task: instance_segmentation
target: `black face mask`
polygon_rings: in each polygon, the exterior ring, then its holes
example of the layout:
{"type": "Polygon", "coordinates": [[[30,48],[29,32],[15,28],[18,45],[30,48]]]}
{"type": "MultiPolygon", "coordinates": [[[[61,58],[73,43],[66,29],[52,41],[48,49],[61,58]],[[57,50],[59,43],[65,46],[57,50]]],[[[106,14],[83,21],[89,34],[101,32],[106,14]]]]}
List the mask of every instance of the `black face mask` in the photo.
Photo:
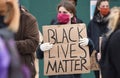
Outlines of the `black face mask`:
{"type": "Polygon", "coordinates": [[[1,16],[0,14],[0,29],[3,28],[5,28],[7,26],[4,22],[4,16],[1,16]]]}

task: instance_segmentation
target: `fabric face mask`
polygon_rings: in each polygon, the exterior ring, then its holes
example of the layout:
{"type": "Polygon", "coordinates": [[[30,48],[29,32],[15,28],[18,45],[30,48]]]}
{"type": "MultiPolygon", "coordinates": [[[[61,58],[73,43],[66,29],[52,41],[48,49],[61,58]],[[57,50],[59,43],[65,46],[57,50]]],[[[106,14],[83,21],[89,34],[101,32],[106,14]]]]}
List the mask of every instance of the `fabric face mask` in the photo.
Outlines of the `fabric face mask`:
{"type": "Polygon", "coordinates": [[[100,8],[100,13],[104,16],[108,15],[110,11],[109,8],[100,8]]]}
{"type": "Polygon", "coordinates": [[[69,22],[70,18],[71,17],[67,14],[64,14],[58,13],[57,18],[58,22],[62,24],[67,24],[69,22]]]}

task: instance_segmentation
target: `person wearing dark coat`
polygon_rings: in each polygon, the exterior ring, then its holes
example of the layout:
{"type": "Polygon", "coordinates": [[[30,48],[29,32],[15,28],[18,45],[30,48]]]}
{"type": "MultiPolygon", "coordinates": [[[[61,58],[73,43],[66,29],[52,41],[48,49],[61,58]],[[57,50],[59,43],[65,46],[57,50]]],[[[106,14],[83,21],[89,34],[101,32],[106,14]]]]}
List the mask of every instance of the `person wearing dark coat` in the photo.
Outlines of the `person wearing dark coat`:
{"type": "MultiPolygon", "coordinates": [[[[56,19],[51,21],[51,25],[60,25],[67,24],[71,24],[84,23],[82,21],[78,21],[75,16],[76,14],[75,6],[71,3],[67,1],[61,1],[58,5],[57,9],[58,11],[57,18],[56,19]]],[[[38,54],[36,55],[40,55],[37,57],[40,58],[40,59],[44,57],[43,55],[43,51],[46,51],[51,49],[53,45],[54,44],[46,43],[42,43],[38,49],[37,52],[38,54]]],[[[49,78],[81,78],[81,75],[79,74],[69,74],[71,75],[68,74],[66,75],[59,75],[49,76],[49,78]]]]}
{"type": "Polygon", "coordinates": [[[38,24],[36,19],[33,15],[29,13],[27,9],[26,9],[22,6],[20,6],[20,23],[19,28],[16,34],[15,35],[15,40],[16,44],[21,60],[22,64],[25,64],[30,70],[31,74],[31,78],[34,78],[36,73],[35,66],[34,67],[35,54],[34,56],[37,47],[39,43],[39,31],[38,24]]]}
{"type": "MultiPolygon", "coordinates": [[[[90,48],[90,54],[91,56],[92,52],[94,49],[97,53],[96,52],[96,57],[97,61],[99,61],[101,54],[98,52],[100,52],[99,49],[99,38],[104,34],[107,32],[108,32],[108,27],[107,29],[108,23],[108,21],[106,19],[109,14],[109,4],[108,0],[98,0],[96,6],[94,14],[93,19],[89,22],[87,30],[88,32],[88,36],[92,41],[94,45],[94,48],[92,51],[90,47],[89,50],[90,48]]],[[[100,76],[99,75],[99,71],[94,71],[95,75],[95,78],[99,78],[100,76]]]]}
{"type": "MultiPolygon", "coordinates": [[[[94,45],[94,49],[98,52],[99,52],[99,37],[100,37],[106,33],[107,31],[108,33],[108,27],[107,29],[108,21],[107,22],[106,17],[102,18],[101,17],[99,13],[98,15],[94,16],[92,20],[89,22],[87,30],[88,30],[88,37],[93,41],[94,45]]],[[[91,52],[90,55],[92,54],[91,52]]]]}
{"type": "Polygon", "coordinates": [[[120,61],[119,63],[120,57],[120,41],[119,43],[120,39],[120,7],[113,7],[111,10],[111,12],[108,18],[109,20],[109,29],[110,29],[108,33],[106,33],[106,39],[108,39],[102,42],[105,42],[106,41],[105,45],[103,49],[102,56],[100,61],[100,65],[101,69],[102,78],[120,78],[120,61]]]}

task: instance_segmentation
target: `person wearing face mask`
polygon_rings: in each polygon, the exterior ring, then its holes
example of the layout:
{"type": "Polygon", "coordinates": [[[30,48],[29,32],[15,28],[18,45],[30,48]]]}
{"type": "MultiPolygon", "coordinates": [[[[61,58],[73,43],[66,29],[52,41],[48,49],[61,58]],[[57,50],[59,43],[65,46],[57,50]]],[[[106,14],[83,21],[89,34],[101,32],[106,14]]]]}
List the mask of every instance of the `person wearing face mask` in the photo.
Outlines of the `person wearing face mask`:
{"type": "MultiPolygon", "coordinates": [[[[61,2],[66,1],[70,2],[71,3],[76,7],[77,5],[77,0],[61,0],[61,2]]],[[[76,15],[75,13],[74,20],[78,23],[83,23],[83,21],[76,16],[76,15]]],[[[50,24],[52,25],[56,25],[58,22],[57,18],[56,18],[52,20],[50,24]]]]}
{"type": "MultiPolygon", "coordinates": [[[[75,6],[71,3],[68,1],[64,1],[66,0],[62,1],[58,4],[57,9],[58,13],[56,17],[57,18],[55,22],[51,24],[57,25],[70,24],[75,24],[80,23],[82,22],[77,22],[75,18],[76,14],[75,6]]],[[[43,56],[43,51],[46,52],[46,51],[51,49],[53,46],[53,44],[52,44],[48,42],[49,43],[42,43],[39,47],[37,51],[37,53],[40,53],[38,57],[40,59],[41,59],[45,56],[43,56]]],[[[66,75],[59,75],[49,76],[49,78],[81,78],[81,75],[79,74],[69,74],[71,75],[68,74],[66,75]]]]}
{"type": "MultiPolygon", "coordinates": [[[[94,48],[89,47],[90,51],[90,55],[91,55],[93,50],[95,50],[97,52],[96,55],[96,59],[99,61],[101,57],[101,55],[99,49],[99,37],[100,37],[107,32],[108,32],[108,27],[107,29],[108,22],[109,21],[105,19],[108,17],[110,11],[109,10],[109,1],[107,0],[98,0],[96,6],[93,18],[89,23],[88,25],[87,32],[89,39],[87,38],[80,39],[80,42],[82,42],[82,44],[79,44],[84,46],[88,45],[90,40],[93,42],[94,46],[94,48]]],[[[99,78],[99,71],[94,71],[95,77],[95,78],[99,78]]]]}

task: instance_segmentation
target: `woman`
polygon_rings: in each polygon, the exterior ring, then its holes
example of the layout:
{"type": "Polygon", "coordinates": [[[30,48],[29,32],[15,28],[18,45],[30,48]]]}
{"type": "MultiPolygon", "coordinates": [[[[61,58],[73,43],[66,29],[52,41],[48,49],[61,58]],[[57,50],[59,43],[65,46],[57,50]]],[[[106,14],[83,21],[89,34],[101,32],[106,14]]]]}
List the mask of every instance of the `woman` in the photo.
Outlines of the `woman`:
{"type": "Polygon", "coordinates": [[[57,10],[58,11],[57,18],[54,20],[51,21],[51,24],[54,25],[56,24],[57,25],[57,24],[68,24],[68,22],[69,22],[69,24],[83,23],[82,20],[79,20],[78,18],[76,18],[76,9],[75,9],[75,6],[70,1],[62,0],[61,3],[58,5],[57,10]],[[63,13],[61,13],[61,8],[64,8],[63,13]],[[64,20],[67,20],[65,23],[63,23],[64,20]],[[69,15],[66,17],[66,15],[69,15]],[[62,17],[64,17],[63,19],[62,17]],[[69,19],[66,19],[69,18],[69,19]],[[73,12],[71,13],[71,12],[73,12]],[[67,21],[69,21],[67,22],[67,21]],[[69,4],[70,4],[70,5],[69,4]],[[62,6],[62,7],[61,6],[62,6]],[[65,15],[65,16],[64,16],[65,15]],[[70,16],[70,17],[69,17],[70,16]],[[61,18],[62,18],[62,19],[61,18]],[[61,21],[62,20],[62,21],[61,21]],[[61,23],[62,22],[62,23],[61,23]]]}
{"type": "MultiPolygon", "coordinates": [[[[61,1],[59,4],[57,8],[58,14],[57,15],[57,19],[51,22],[53,23],[50,23],[56,25],[69,24],[73,24],[80,23],[82,22],[77,22],[76,17],[75,19],[76,13],[75,6],[71,3],[67,1],[63,0],[65,1],[61,1]]],[[[80,78],[80,75],[78,74],[75,75],[73,74],[71,75],[59,75],[49,76],[49,78],[80,78]]],[[[39,52],[40,50],[43,51],[50,50],[52,48],[53,44],[48,43],[44,43],[40,45],[39,52]]],[[[39,55],[42,56],[39,58],[43,57],[43,54],[39,55]]]]}
{"type": "Polygon", "coordinates": [[[102,56],[100,62],[102,77],[103,78],[120,78],[120,62],[117,61],[120,60],[120,46],[119,48],[120,44],[119,42],[120,40],[120,8],[116,7],[115,7],[111,9],[111,12],[109,18],[109,25],[108,25],[110,29],[110,31],[106,34],[107,38],[107,40],[105,46],[103,50],[102,56]]]}
{"type": "MultiPolygon", "coordinates": [[[[97,57],[98,61],[100,58],[100,54],[99,51],[100,53],[99,48],[99,37],[100,37],[105,33],[108,31],[107,24],[108,26],[108,20],[107,22],[106,18],[109,14],[109,4],[108,0],[98,0],[98,2],[97,2],[94,14],[93,19],[89,22],[88,29],[88,37],[93,41],[94,45],[94,51],[95,49],[97,53],[97,57]]],[[[95,71],[95,78],[99,78],[99,71],[95,71]]],[[[91,53],[90,54],[93,52],[91,51],[90,50],[91,53]]]]}
{"type": "MultiPolygon", "coordinates": [[[[77,0],[61,0],[61,2],[66,1],[71,2],[75,7],[76,9],[77,4],[77,0]]],[[[75,19],[77,23],[83,23],[83,21],[76,16],[76,12],[74,18],[75,19]]],[[[53,25],[57,23],[57,18],[56,18],[52,20],[51,23],[53,25]]]]}

